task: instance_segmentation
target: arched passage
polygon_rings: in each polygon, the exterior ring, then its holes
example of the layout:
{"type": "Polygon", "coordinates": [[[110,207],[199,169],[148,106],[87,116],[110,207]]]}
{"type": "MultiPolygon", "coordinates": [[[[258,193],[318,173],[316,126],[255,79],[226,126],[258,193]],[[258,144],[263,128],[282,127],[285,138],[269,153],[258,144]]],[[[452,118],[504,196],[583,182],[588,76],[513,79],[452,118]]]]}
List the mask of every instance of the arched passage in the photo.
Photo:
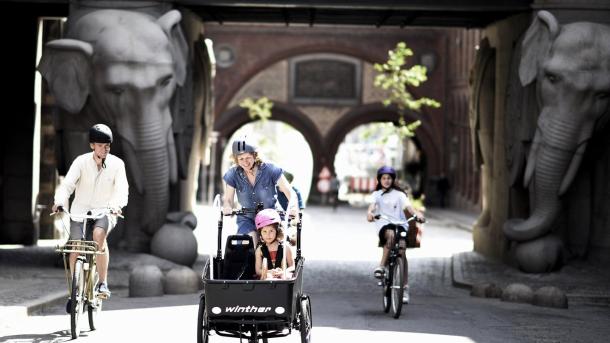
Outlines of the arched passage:
{"type": "MultiPolygon", "coordinates": [[[[242,31],[240,35],[234,35],[232,28],[212,27],[208,32],[211,38],[216,42],[234,47],[237,55],[233,65],[229,68],[219,68],[215,88],[219,92],[216,99],[216,112],[217,116],[226,111],[235,95],[244,84],[253,77],[270,66],[280,61],[296,56],[321,53],[338,54],[352,57],[368,63],[386,61],[388,51],[394,48],[398,42],[404,41],[408,42],[413,51],[420,52],[442,49],[445,43],[439,38],[443,35],[438,32],[427,30],[400,31],[394,30],[361,31],[350,28],[335,28],[333,36],[322,30],[314,30],[307,28],[292,28],[288,30],[269,29],[262,31],[242,31]],[[261,46],[265,46],[265,54],[243,52],[258,50],[261,46]],[[273,43],[269,45],[271,33],[273,43]]],[[[438,97],[442,92],[442,87],[422,86],[427,89],[425,94],[438,97]]],[[[441,82],[442,73],[433,73],[430,77],[430,82],[441,82]]]]}
{"type": "MultiPolygon", "coordinates": [[[[333,159],[337,152],[340,144],[348,133],[355,128],[360,125],[372,122],[381,121],[397,122],[398,114],[394,109],[386,107],[378,103],[373,104],[363,105],[351,110],[335,123],[326,136],[325,143],[326,155],[333,159]]],[[[438,143],[433,129],[427,120],[422,119],[422,124],[416,131],[417,140],[421,143],[421,148],[427,157],[427,165],[428,173],[432,175],[438,174],[441,169],[441,156],[438,143]]],[[[407,113],[404,118],[409,122],[419,119],[411,113],[407,113]]],[[[427,116],[423,109],[423,119],[427,116]]]]}
{"type": "MultiPolygon", "coordinates": [[[[323,145],[323,140],[313,122],[303,113],[294,107],[280,102],[274,102],[272,120],[280,121],[289,124],[302,134],[310,148],[314,157],[313,162],[313,171],[315,172],[321,168],[320,159],[316,156],[326,156],[326,152],[323,145]]],[[[228,140],[240,127],[252,121],[248,114],[246,109],[239,107],[235,107],[222,114],[221,118],[215,122],[215,131],[219,131],[219,140],[215,158],[219,163],[222,156],[222,151],[224,151],[226,144],[230,144],[228,140]]],[[[221,163],[216,164],[215,175],[220,175],[221,163]]]]}

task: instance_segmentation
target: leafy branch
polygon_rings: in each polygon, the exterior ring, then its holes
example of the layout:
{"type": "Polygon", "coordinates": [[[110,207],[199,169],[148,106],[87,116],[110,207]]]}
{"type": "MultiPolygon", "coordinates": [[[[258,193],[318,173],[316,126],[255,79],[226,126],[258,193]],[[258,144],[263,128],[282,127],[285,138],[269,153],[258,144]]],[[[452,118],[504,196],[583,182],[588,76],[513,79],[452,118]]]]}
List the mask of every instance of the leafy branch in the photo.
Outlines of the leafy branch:
{"type": "Polygon", "coordinates": [[[272,113],[273,102],[266,97],[262,97],[257,100],[253,100],[253,99],[249,97],[242,100],[239,104],[240,107],[248,109],[248,113],[250,118],[254,120],[259,119],[263,122],[267,120],[271,117],[272,113]]]}
{"type": "Polygon", "coordinates": [[[405,67],[408,57],[413,56],[412,50],[403,42],[399,42],[394,50],[388,51],[388,61],[382,64],[374,63],[374,68],[378,73],[375,78],[373,85],[389,92],[389,97],[383,100],[383,105],[388,106],[394,104],[397,108],[400,115],[399,122],[398,133],[402,138],[407,137],[412,137],[416,128],[422,123],[419,120],[409,124],[405,123],[404,116],[406,110],[410,110],[419,111],[422,106],[426,106],[436,108],[440,107],[440,102],[426,97],[416,98],[408,91],[407,86],[417,87],[428,79],[426,75],[427,70],[425,66],[418,65],[414,65],[409,68],[405,67]]]}

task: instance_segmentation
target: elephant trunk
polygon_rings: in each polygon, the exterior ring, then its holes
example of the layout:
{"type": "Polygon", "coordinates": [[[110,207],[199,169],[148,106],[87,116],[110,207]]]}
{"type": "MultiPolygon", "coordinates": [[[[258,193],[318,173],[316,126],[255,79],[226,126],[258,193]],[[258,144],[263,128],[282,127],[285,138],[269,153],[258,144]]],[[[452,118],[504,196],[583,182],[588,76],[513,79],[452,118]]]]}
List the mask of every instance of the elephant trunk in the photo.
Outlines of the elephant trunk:
{"type": "Polygon", "coordinates": [[[170,168],[167,150],[167,143],[164,138],[167,136],[167,129],[158,123],[145,122],[136,129],[136,134],[142,144],[137,150],[137,159],[140,165],[144,188],[144,200],[143,223],[145,231],[152,233],[156,232],[164,223],[169,203],[169,174],[170,168]]]}
{"type": "MultiPolygon", "coordinates": [[[[574,123],[553,120],[548,122],[543,132],[540,124],[536,135],[540,138],[531,148],[536,152],[528,159],[528,164],[534,163],[533,188],[534,186],[533,207],[530,216],[526,220],[520,219],[512,219],[505,222],[503,230],[508,238],[515,241],[528,241],[542,236],[550,231],[553,223],[561,211],[560,190],[569,166],[571,168],[578,166],[570,166],[573,161],[577,146],[578,139],[575,133],[576,128],[574,123]]],[[[546,115],[542,112],[541,117],[546,115]]]]}

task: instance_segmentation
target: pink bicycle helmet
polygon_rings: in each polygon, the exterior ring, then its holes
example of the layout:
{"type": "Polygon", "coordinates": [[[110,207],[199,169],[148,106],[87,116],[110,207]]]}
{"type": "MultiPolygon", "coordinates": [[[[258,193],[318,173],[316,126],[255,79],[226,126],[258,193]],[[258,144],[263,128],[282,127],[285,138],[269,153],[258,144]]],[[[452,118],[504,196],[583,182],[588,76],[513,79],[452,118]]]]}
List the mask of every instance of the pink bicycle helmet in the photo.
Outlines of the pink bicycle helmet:
{"type": "Polygon", "coordinates": [[[257,229],[260,229],[265,226],[273,224],[280,223],[281,221],[280,217],[277,211],[273,209],[263,209],[256,215],[255,220],[255,224],[257,229]]]}

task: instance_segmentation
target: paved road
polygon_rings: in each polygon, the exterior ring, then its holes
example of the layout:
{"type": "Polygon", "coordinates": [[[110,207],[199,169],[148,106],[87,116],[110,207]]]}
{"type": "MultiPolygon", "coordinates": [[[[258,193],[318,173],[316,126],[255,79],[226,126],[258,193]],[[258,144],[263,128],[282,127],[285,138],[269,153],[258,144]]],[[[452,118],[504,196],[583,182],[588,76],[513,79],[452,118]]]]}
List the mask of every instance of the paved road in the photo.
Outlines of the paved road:
{"type": "MultiPolygon", "coordinates": [[[[567,310],[538,307],[526,304],[505,303],[497,300],[470,297],[467,291],[451,286],[450,256],[455,252],[472,250],[472,243],[469,232],[452,227],[440,226],[439,221],[431,220],[424,231],[424,247],[409,252],[412,300],[401,317],[396,320],[381,312],[381,292],[372,276],[372,270],[376,266],[380,251],[376,246],[374,226],[364,221],[364,210],[339,209],[337,213],[321,208],[309,210],[304,223],[305,236],[302,251],[306,259],[305,289],[312,296],[314,325],[313,338],[314,342],[375,342],[391,340],[421,342],[606,342],[610,332],[607,322],[610,317],[610,308],[576,305],[567,310]]],[[[197,307],[197,295],[166,296],[155,298],[127,298],[126,289],[116,288],[112,300],[106,302],[100,330],[92,332],[84,332],[80,342],[195,342],[197,307]]],[[[17,323],[4,323],[0,327],[0,342],[62,342],[70,339],[68,330],[69,318],[59,307],[17,323]]],[[[215,225],[210,225],[211,230],[198,229],[197,235],[203,239],[215,233],[215,225]]],[[[276,342],[300,342],[297,332],[288,337],[272,340],[276,342]]],[[[211,336],[211,342],[238,342],[238,340],[211,336]]],[[[202,244],[202,250],[210,249],[211,245],[202,244]]]]}

